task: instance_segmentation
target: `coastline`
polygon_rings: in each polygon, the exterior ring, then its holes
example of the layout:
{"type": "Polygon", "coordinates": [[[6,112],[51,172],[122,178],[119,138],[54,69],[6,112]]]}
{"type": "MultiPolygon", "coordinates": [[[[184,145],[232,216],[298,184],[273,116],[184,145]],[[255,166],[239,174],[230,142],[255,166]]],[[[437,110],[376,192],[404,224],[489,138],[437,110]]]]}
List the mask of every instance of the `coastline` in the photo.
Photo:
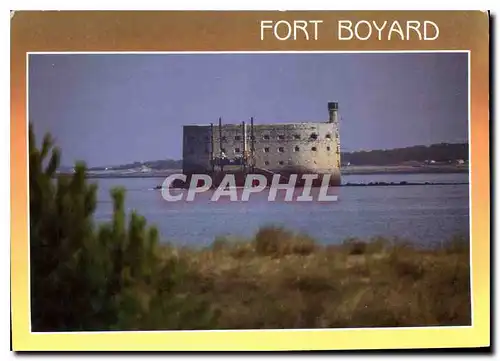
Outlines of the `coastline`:
{"type": "MultiPolygon", "coordinates": [[[[464,173],[468,173],[469,169],[468,165],[428,165],[416,166],[394,165],[388,166],[350,166],[341,168],[341,175],[366,175],[389,174],[434,174],[439,173],[443,174],[464,173]]],[[[96,172],[88,171],[85,177],[90,179],[95,178],[164,178],[171,174],[182,173],[182,169],[167,169],[163,170],[153,170],[149,172],[131,171],[121,172],[123,171],[110,171],[106,172],[100,171],[96,172]]],[[[64,172],[60,172],[59,175],[71,175],[71,173],[64,172]]]]}
{"type": "Polygon", "coordinates": [[[426,165],[418,166],[396,165],[389,166],[350,166],[341,168],[341,175],[355,175],[364,174],[368,175],[377,174],[421,174],[444,173],[468,173],[470,168],[466,165],[426,165]]]}

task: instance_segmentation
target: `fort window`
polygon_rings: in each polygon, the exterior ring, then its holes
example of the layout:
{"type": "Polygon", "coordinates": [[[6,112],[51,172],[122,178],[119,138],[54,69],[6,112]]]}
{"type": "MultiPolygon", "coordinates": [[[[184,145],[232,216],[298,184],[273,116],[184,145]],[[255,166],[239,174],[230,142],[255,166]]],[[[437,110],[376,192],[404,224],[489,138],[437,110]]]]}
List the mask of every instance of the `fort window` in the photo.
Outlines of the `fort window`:
{"type": "Polygon", "coordinates": [[[283,153],[284,152],[284,148],[283,147],[279,147],[278,150],[278,152],[283,153]]]}
{"type": "Polygon", "coordinates": [[[327,134],[326,137],[327,139],[331,139],[331,134],[327,134]]]}
{"type": "Polygon", "coordinates": [[[300,150],[299,146],[295,146],[294,151],[296,152],[300,151],[300,150]]]}
{"type": "Polygon", "coordinates": [[[269,147],[265,147],[264,150],[264,152],[269,153],[270,149],[269,147]]]}
{"type": "Polygon", "coordinates": [[[265,161],[264,163],[265,165],[269,165],[269,161],[265,161]]]}
{"type": "Polygon", "coordinates": [[[331,150],[329,146],[327,147],[327,151],[330,151],[331,150]]]}
{"type": "Polygon", "coordinates": [[[280,140],[284,140],[285,139],[284,135],[278,135],[278,139],[280,140]]]}
{"type": "Polygon", "coordinates": [[[279,161],[279,164],[282,165],[285,163],[283,161],[279,161]]]}
{"type": "Polygon", "coordinates": [[[269,135],[265,135],[263,136],[264,140],[269,140],[270,138],[270,136],[269,135]]]}
{"type": "Polygon", "coordinates": [[[301,138],[299,134],[295,134],[294,137],[295,140],[299,140],[301,138]]]}
{"type": "Polygon", "coordinates": [[[226,153],[226,149],[224,148],[222,148],[221,151],[222,153],[226,153]]]}
{"type": "Polygon", "coordinates": [[[312,147],[311,149],[312,151],[316,151],[318,149],[316,147],[312,147]]]}
{"type": "Polygon", "coordinates": [[[235,140],[237,141],[241,140],[241,137],[239,136],[235,136],[235,140]]]}
{"type": "Polygon", "coordinates": [[[312,133],[310,136],[310,138],[316,140],[318,137],[319,136],[315,133],[312,133]]]}
{"type": "Polygon", "coordinates": [[[240,148],[235,148],[235,153],[240,153],[240,148]]]}

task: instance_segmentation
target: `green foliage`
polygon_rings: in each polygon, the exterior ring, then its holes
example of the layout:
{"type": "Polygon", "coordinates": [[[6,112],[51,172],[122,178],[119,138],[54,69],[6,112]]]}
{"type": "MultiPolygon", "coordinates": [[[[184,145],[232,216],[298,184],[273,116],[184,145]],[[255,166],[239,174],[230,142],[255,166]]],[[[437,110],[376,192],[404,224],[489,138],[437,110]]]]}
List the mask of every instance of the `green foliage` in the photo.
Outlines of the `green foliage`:
{"type": "Polygon", "coordinates": [[[354,165],[383,165],[400,164],[404,162],[413,161],[423,162],[427,160],[434,160],[438,162],[446,162],[461,159],[468,160],[468,143],[441,143],[428,146],[414,146],[410,147],[385,150],[357,151],[353,152],[343,152],[341,155],[343,162],[349,162],[354,165]]]}
{"type": "Polygon", "coordinates": [[[78,163],[72,176],[57,176],[56,172],[60,159],[60,150],[54,146],[51,135],[45,135],[40,150],[37,146],[31,124],[29,134],[30,233],[31,311],[32,331],[79,331],[202,328],[209,327],[213,322],[213,317],[204,301],[181,291],[183,283],[190,273],[186,264],[172,258],[166,262],[159,256],[157,228],[148,226],[143,217],[135,213],[131,213],[127,224],[125,209],[125,190],[118,188],[111,191],[114,208],[112,222],[96,226],[92,217],[96,207],[96,185],[87,183],[85,176],[86,168],[85,163],[78,163]]]}

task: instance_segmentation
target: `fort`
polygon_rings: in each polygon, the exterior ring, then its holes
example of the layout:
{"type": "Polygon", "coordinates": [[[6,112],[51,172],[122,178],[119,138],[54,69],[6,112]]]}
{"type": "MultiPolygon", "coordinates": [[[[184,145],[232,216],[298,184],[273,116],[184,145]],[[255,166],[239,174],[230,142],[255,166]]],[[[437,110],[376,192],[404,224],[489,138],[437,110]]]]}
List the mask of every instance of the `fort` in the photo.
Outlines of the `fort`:
{"type": "Polygon", "coordinates": [[[252,117],[248,123],[244,121],[239,124],[223,124],[220,117],[218,124],[192,125],[184,125],[183,130],[183,172],[188,178],[194,174],[209,174],[216,178],[221,178],[224,174],[229,172],[242,175],[252,173],[270,176],[277,174],[282,175],[285,183],[290,174],[302,175],[307,174],[317,174],[319,184],[323,175],[328,174],[330,178],[330,185],[340,185],[341,180],[340,167],[341,163],[340,152],[338,102],[328,102],[328,120],[313,122],[282,123],[266,124],[255,124],[252,117]]]}

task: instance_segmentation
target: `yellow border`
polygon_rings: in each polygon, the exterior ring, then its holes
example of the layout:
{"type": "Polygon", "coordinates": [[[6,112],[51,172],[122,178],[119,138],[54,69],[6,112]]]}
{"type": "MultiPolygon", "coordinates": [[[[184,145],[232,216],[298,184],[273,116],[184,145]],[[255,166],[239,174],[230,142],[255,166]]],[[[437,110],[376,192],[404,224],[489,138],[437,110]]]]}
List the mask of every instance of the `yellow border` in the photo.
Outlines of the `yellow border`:
{"type": "Polygon", "coordinates": [[[261,12],[161,13],[85,12],[76,14],[72,12],[19,12],[12,18],[11,51],[11,242],[13,341],[14,350],[283,350],[369,349],[467,347],[488,346],[490,342],[490,222],[489,117],[489,52],[488,43],[489,23],[488,14],[477,12],[316,12],[299,13],[261,12]],[[64,334],[34,334],[30,332],[29,319],[28,224],[26,109],[26,53],[33,51],[106,51],[263,50],[439,50],[470,50],[470,84],[471,224],[472,246],[473,323],[472,327],[458,327],[395,329],[311,330],[175,332],[72,333],[64,334]],[[328,38],[313,44],[299,41],[292,43],[260,42],[255,24],[260,19],[280,19],[287,16],[294,18],[322,18],[326,21],[335,17],[354,18],[429,19],[441,25],[440,40],[435,42],[336,42],[328,38]],[[206,32],[207,27],[214,31],[206,32]]]}

